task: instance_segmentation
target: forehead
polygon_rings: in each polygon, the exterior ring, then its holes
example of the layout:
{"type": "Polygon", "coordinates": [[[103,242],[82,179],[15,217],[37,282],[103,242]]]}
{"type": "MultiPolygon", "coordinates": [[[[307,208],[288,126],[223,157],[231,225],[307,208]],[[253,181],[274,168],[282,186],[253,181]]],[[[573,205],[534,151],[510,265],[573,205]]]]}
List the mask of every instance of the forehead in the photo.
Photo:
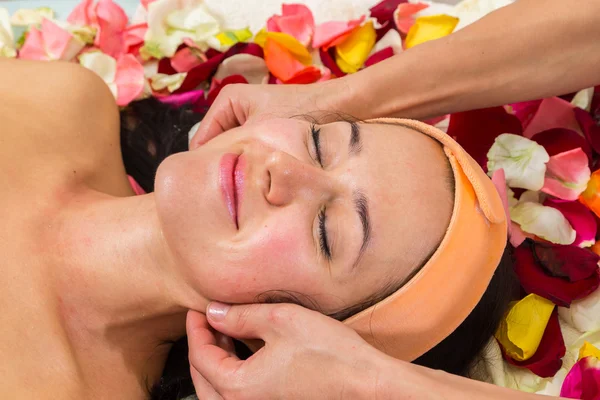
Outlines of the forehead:
{"type": "MultiPolygon", "coordinates": [[[[424,134],[402,126],[371,123],[361,123],[362,149],[360,156],[356,157],[353,173],[357,186],[362,189],[368,198],[372,229],[372,240],[358,266],[358,271],[365,271],[381,283],[388,282],[393,278],[395,282],[401,282],[433,251],[442,239],[451,216],[453,200],[449,182],[451,174],[447,159],[440,144],[424,134]]],[[[349,130],[346,123],[334,123],[341,126],[335,128],[349,130]]]]}

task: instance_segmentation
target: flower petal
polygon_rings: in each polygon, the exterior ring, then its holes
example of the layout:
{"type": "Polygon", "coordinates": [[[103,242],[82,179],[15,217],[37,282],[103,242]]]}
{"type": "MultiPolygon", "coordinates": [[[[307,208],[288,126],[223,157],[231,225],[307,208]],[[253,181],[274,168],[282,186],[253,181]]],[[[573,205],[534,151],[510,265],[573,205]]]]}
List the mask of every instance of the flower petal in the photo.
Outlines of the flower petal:
{"type": "Polygon", "coordinates": [[[508,134],[501,134],[495,140],[487,155],[488,161],[487,167],[490,174],[500,168],[504,169],[506,176],[507,184],[512,187],[522,188],[532,190],[537,190],[541,189],[544,183],[544,175],[546,171],[546,164],[549,160],[549,156],[544,148],[533,141],[518,135],[508,134]]]}
{"type": "Polygon", "coordinates": [[[175,71],[180,72],[187,72],[199,65],[207,61],[207,59],[204,53],[196,49],[190,47],[186,47],[177,51],[170,61],[171,65],[175,71]]]}
{"type": "Polygon", "coordinates": [[[485,169],[487,165],[487,154],[493,144],[497,136],[504,133],[510,133],[519,135],[523,132],[519,121],[515,116],[510,114],[502,107],[494,107],[451,114],[447,134],[456,139],[461,146],[485,169]]]}
{"type": "Polygon", "coordinates": [[[400,35],[397,30],[391,29],[380,38],[376,42],[370,54],[370,56],[386,48],[391,47],[393,50],[393,54],[398,54],[403,52],[402,40],[400,35]]]}
{"type": "Polygon", "coordinates": [[[459,21],[458,18],[441,14],[442,15],[425,16],[417,18],[408,33],[405,42],[405,48],[411,48],[419,44],[446,36],[452,33],[459,21]]]}
{"type": "Polygon", "coordinates": [[[515,206],[510,208],[511,219],[518,224],[522,230],[554,243],[567,245],[573,243],[577,234],[563,215],[558,210],[535,203],[529,202],[520,202],[515,206]]]}
{"type": "Polygon", "coordinates": [[[144,72],[144,68],[134,56],[130,54],[124,54],[117,61],[117,68],[114,82],[117,86],[117,105],[124,106],[137,98],[142,93],[145,81],[144,72]]]}
{"type": "Polygon", "coordinates": [[[222,80],[231,75],[242,75],[248,83],[253,84],[264,84],[268,82],[269,75],[269,71],[265,61],[263,58],[248,54],[238,54],[224,60],[219,66],[214,76],[215,79],[222,80]]]}
{"type": "Polygon", "coordinates": [[[80,26],[90,25],[94,22],[93,19],[95,14],[94,11],[94,0],[82,0],[72,11],[67,18],[67,22],[76,25],[82,25],[80,26]]]}
{"type": "Polygon", "coordinates": [[[212,104],[216,97],[225,86],[229,84],[248,84],[247,80],[241,75],[232,75],[227,77],[220,81],[214,78],[211,84],[210,90],[207,97],[207,101],[212,104]]]}
{"type": "Polygon", "coordinates": [[[99,0],[95,8],[98,30],[95,40],[95,45],[106,54],[116,58],[125,53],[126,47],[125,45],[124,34],[128,21],[128,17],[122,8],[111,0],[99,0]]]}
{"type": "Polygon", "coordinates": [[[399,31],[405,34],[407,34],[412,26],[414,25],[415,21],[414,15],[420,11],[429,7],[429,5],[424,3],[403,3],[398,5],[393,15],[394,22],[399,31]]]}
{"type": "Polygon", "coordinates": [[[364,67],[368,67],[384,60],[393,56],[394,55],[394,51],[391,46],[383,49],[376,53],[375,53],[368,57],[368,58],[364,63],[364,67]]]}
{"type": "Polygon", "coordinates": [[[221,32],[213,37],[208,39],[207,43],[210,47],[219,51],[224,52],[231,48],[234,45],[241,42],[245,42],[252,38],[253,35],[249,28],[245,28],[241,29],[229,30],[221,32]]]}
{"type": "Polygon", "coordinates": [[[503,348],[503,354],[508,362],[513,365],[526,368],[540,377],[549,378],[555,375],[560,369],[562,365],[562,358],[565,354],[566,350],[563,337],[561,331],[557,312],[555,309],[550,316],[545,330],[535,354],[529,360],[518,362],[507,356],[503,348]]]}
{"type": "Polygon", "coordinates": [[[15,45],[14,40],[14,36],[12,28],[10,21],[10,16],[7,9],[3,8],[0,8],[0,57],[15,57],[17,54],[15,45]]]}
{"type": "Polygon", "coordinates": [[[585,190],[590,179],[591,172],[588,165],[589,161],[585,153],[579,148],[551,156],[546,166],[546,174],[544,184],[542,191],[564,200],[577,200],[580,194],[585,190]]]}
{"type": "Polygon", "coordinates": [[[583,346],[581,347],[579,352],[578,361],[586,357],[590,357],[591,356],[600,359],[600,349],[597,348],[587,341],[585,341],[583,346]]]}
{"type": "Polygon", "coordinates": [[[376,35],[372,22],[369,21],[354,31],[352,33],[344,42],[336,46],[335,51],[335,56],[336,62],[342,71],[349,73],[357,72],[364,64],[375,43],[376,35]]]}
{"type": "Polygon", "coordinates": [[[162,91],[166,89],[171,93],[177,91],[182,85],[186,78],[187,73],[179,73],[168,75],[159,73],[150,78],[150,84],[153,90],[158,91],[162,91]]]}
{"type": "Polygon", "coordinates": [[[533,118],[539,107],[542,101],[541,99],[538,100],[528,101],[510,104],[508,107],[511,111],[521,122],[523,129],[526,129],[533,118]]]}
{"type": "Polygon", "coordinates": [[[522,134],[526,137],[530,138],[537,133],[550,129],[557,128],[565,128],[580,132],[579,124],[578,124],[573,111],[573,106],[568,102],[557,97],[553,97],[542,100],[536,112],[522,134]]]}
{"type": "Polygon", "coordinates": [[[312,13],[309,8],[302,4],[282,4],[282,15],[273,15],[267,22],[267,27],[269,31],[286,33],[294,37],[305,47],[309,45],[314,31],[314,19],[312,13]]]}
{"type": "Polygon", "coordinates": [[[575,282],[586,279],[597,275],[599,256],[589,250],[579,249],[572,246],[565,246],[546,243],[534,243],[531,247],[535,258],[539,266],[550,276],[563,279],[569,282],[575,282]]]}
{"type": "Polygon", "coordinates": [[[346,73],[342,71],[339,67],[335,62],[334,57],[335,57],[334,53],[335,49],[324,50],[323,48],[319,48],[319,53],[320,59],[322,64],[326,67],[337,77],[341,77],[346,75],[346,73]]]}
{"type": "Polygon", "coordinates": [[[145,34],[148,28],[147,23],[138,23],[140,24],[131,25],[127,27],[123,33],[123,38],[125,47],[125,51],[129,54],[137,55],[139,52],[139,48],[143,45],[144,39],[145,34]]]}
{"type": "Polygon", "coordinates": [[[346,35],[361,24],[366,19],[363,15],[360,19],[348,21],[349,22],[335,21],[331,21],[320,24],[315,27],[312,44],[313,49],[314,48],[326,47],[326,51],[332,44],[337,39],[346,35]]]}
{"type": "Polygon", "coordinates": [[[556,306],[550,301],[534,294],[530,294],[521,300],[512,304],[500,324],[495,336],[503,347],[506,354],[516,361],[524,361],[530,359],[535,353],[538,348],[551,315],[556,306]]]}
{"type": "Polygon", "coordinates": [[[576,237],[574,243],[572,244],[580,247],[588,247],[594,244],[597,231],[597,224],[593,214],[584,205],[579,202],[574,201],[568,202],[547,199],[544,203],[545,206],[553,207],[561,212],[576,232],[576,237]]]}
{"type": "Polygon", "coordinates": [[[43,18],[49,19],[51,20],[55,18],[54,12],[51,8],[45,7],[40,7],[35,9],[20,9],[16,11],[13,14],[10,19],[10,23],[14,26],[19,26],[28,27],[32,25],[41,25],[43,18]]]}
{"type": "Polygon", "coordinates": [[[579,198],[580,203],[581,202],[599,217],[600,217],[600,170],[596,170],[591,174],[590,179],[588,183],[586,188],[579,198]]]}
{"type": "Polygon", "coordinates": [[[589,142],[596,153],[600,153],[600,124],[596,122],[593,117],[589,113],[584,110],[575,107],[574,111],[575,117],[588,142],[589,142]]]}
{"type": "Polygon", "coordinates": [[[113,58],[99,51],[91,51],[81,54],[79,57],[79,61],[82,66],[91,70],[97,74],[106,82],[116,99],[118,94],[116,84],[114,83],[117,71],[117,61],[113,58]]]}
{"type": "Polygon", "coordinates": [[[304,65],[293,56],[287,49],[271,38],[267,38],[264,46],[265,62],[270,72],[276,77],[282,81],[285,82],[304,69],[304,65]]]}
{"type": "Polygon", "coordinates": [[[553,156],[574,149],[581,148],[590,160],[592,157],[592,151],[590,146],[583,136],[575,131],[564,128],[554,128],[535,134],[531,139],[543,146],[546,150],[549,156],[553,156]]]}
{"type": "Polygon", "coordinates": [[[172,106],[177,108],[182,106],[186,104],[193,104],[195,103],[204,97],[204,90],[195,90],[179,94],[174,94],[158,98],[159,101],[165,104],[168,104],[172,106]]]}
{"type": "Polygon", "coordinates": [[[260,31],[255,38],[255,42],[265,48],[268,39],[276,43],[291,54],[300,62],[305,65],[309,65],[312,61],[312,56],[305,47],[292,36],[285,33],[260,31]]]}
{"type": "Polygon", "coordinates": [[[595,357],[587,357],[580,360],[574,365],[563,383],[560,394],[561,397],[595,400],[600,399],[600,360],[595,357]]]}
{"type": "Polygon", "coordinates": [[[594,94],[594,87],[589,87],[591,88],[584,89],[576,93],[571,102],[572,105],[586,111],[590,111],[592,99],[594,94]]]}
{"type": "Polygon", "coordinates": [[[569,308],[559,307],[559,315],[568,323],[581,332],[591,332],[600,330],[600,318],[597,317],[600,315],[600,290],[597,289],[587,296],[578,300],[572,302],[569,308]]]}
{"type": "MultiPolygon", "coordinates": [[[[590,277],[573,282],[561,278],[550,276],[540,265],[531,249],[533,241],[529,239],[524,244],[515,250],[515,270],[522,286],[528,293],[534,293],[545,298],[562,307],[568,307],[574,300],[583,299],[595,290],[600,283],[600,273],[597,268],[590,277]]],[[[573,252],[575,254],[582,252],[592,253],[588,250],[573,246],[564,246],[563,253],[573,252]]]]}

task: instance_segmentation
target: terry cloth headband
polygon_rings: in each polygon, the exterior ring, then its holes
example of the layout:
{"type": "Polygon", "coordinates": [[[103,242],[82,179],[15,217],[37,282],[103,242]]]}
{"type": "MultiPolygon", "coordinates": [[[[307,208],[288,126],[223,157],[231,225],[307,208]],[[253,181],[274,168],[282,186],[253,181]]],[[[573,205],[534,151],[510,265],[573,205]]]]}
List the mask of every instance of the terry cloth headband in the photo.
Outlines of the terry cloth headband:
{"type": "Polygon", "coordinates": [[[487,288],[503,254],[507,241],[507,221],[501,198],[492,182],[480,167],[457,142],[439,129],[418,121],[401,119],[381,118],[367,121],[371,123],[390,123],[404,126],[426,134],[441,143],[452,167],[455,180],[455,194],[453,212],[449,225],[440,246],[421,270],[404,286],[383,300],[344,321],[373,346],[393,357],[411,362],[436,346],[462,323],[477,305],[487,288]]]}

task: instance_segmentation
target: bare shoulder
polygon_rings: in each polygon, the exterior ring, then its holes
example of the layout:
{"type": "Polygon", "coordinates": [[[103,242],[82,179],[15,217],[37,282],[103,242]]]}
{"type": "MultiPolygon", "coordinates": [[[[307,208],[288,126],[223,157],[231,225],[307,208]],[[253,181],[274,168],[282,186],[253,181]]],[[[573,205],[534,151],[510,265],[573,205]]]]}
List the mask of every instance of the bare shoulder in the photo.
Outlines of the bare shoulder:
{"type": "Polygon", "coordinates": [[[94,73],[77,64],[62,62],[43,62],[20,60],[0,60],[0,91],[3,97],[0,108],[3,131],[0,147],[0,165],[19,165],[19,171],[38,171],[43,168],[47,174],[59,175],[69,171],[79,180],[102,183],[108,177],[109,182],[115,181],[122,187],[125,177],[121,157],[119,135],[119,113],[114,98],[107,85],[94,73]]]}

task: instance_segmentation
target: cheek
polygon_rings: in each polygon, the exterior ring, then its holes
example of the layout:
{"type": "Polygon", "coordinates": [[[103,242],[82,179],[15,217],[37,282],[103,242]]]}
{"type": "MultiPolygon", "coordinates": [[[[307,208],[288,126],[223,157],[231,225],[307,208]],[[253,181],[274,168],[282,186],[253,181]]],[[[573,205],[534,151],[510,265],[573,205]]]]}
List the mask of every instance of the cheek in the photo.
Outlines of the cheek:
{"type": "Polygon", "coordinates": [[[284,290],[306,294],[321,284],[321,276],[316,269],[314,263],[309,261],[311,253],[305,240],[300,240],[298,231],[289,224],[280,224],[288,227],[277,229],[270,228],[269,225],[260,232],[254,234],[251,242],[239,249],[240,258],[227,263],[227,267],[222,269],[223,274],[218,277],[220,290],[214,292],[215,299],[230,302],[253,302],[260,295],[270,291],[284,290]]]}

